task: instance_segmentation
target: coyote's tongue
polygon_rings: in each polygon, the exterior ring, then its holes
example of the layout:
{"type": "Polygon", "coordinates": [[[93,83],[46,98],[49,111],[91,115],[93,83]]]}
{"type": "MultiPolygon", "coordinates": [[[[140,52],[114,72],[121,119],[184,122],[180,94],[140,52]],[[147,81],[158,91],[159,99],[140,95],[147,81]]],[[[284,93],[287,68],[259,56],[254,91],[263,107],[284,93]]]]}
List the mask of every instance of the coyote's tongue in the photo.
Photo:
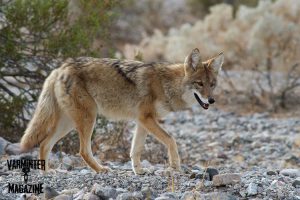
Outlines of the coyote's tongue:
{"type": "Polygon", "coordinates": [[[199,104],[205,109],[208,109],[209,108],[209,104],[202,102],[198,95],[195,93],[194,94],[194,95],[199,104]]]}

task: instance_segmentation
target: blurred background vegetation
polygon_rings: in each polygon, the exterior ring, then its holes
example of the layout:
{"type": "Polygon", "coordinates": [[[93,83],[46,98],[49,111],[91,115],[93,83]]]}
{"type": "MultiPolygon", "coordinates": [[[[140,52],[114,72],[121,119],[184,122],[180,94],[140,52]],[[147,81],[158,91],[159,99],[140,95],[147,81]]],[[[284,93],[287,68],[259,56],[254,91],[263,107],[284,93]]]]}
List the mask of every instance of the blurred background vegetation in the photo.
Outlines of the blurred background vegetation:
{"type": "Polygon", "coordinates": [[[232,5],[234,12],[235,13],[239,6],[242,5],[246,5],[252,7],[256,7],[259,1],[260,0],[188,0],[188,3],[191,8],[191,12],[195,15],[202,17],[209,13],[209,8],[217,4],[224,3],[232,5]],[[203,11],[204,12],[199,12],[199,11],[203,11]]]}
{"type": "MultiPolygon", "coordinates": [[[[44,80],[52,69],[57,68],[68,57],[90,56],[97,57],[112,57],[143,60],[147,61],[164,60],[172,62],[182,62],[186,54],[196,45],[200,50],[204,59],[212,56],[223,50],[226,56],[225,69],[219,92],[219,107],[227,109],[233,107],[231,111],[243,110],[259,112],[289,112],[299,105],[299,49],[300,39],[298,35],[300,26],[300,5],[297,0],[157,0],[126,0],[122,1],[112,0],[62,0],[58,1],[40,0],[0,0],[0,136],[14,142],[19,140],[33,112],[44,80]]],[[[95,132],[93,150],[101,152],[104,160],[107,155],[104,150],[116,143],[115,153],[122,147],[120,153],[129,151],[130,145],[124,141],[130,140],[123,133],[128,131],[127,124],[109,122],[100,117],[95,132]],[[111,139],[108,135],[115,135],[111,139]]],[[[78,143],[72,138],[67,138],[60,143],[69,142],[62,150],[69,152],[77,152],[78,143]]],[[[127,153],[124,158],[128,159],[127,153]]]]}
{"type": "Polygon", "coordinates": [[[13,0],[11,1],[1,1],[0,12],[1,16],[0,43],[0,111],[2,114],[0,120],[0,135],[4,135],[15,141],[19,139],[33,111],[44,80],[52,69],[58,67],[63,60],[69,57],[84,56],[93,56],[97,57],[106,56],[111,56],[115,50],[110,39],[110,27],[117,15],[113,10],[117,8],[120,4],[116,1],[86,1],[82,0],[74,1],[61,0],[59,1],[37,0],[13,0]],[[96,39],[99,40],[97,46],[93,45],[96,39]]]}

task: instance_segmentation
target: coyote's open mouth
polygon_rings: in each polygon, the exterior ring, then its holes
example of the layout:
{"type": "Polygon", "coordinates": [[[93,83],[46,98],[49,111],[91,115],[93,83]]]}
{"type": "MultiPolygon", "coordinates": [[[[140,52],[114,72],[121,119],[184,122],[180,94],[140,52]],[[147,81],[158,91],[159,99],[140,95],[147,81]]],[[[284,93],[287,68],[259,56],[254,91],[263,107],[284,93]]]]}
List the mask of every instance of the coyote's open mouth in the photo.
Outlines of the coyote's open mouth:
{"type": "Polygon", "coordinates": [[[195,92],[194,95],[199,104],[205,109],[208,109],[209,108],[209,104],[205,103],[202,101],[201,100],[199,97],[195,92]]]}

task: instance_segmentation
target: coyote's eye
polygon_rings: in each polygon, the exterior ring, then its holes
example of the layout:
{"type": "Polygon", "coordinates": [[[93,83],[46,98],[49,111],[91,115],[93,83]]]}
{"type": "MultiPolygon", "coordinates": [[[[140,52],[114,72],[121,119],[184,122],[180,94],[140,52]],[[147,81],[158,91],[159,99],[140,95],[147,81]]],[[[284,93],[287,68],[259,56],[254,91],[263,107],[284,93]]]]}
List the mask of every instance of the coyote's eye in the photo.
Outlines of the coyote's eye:
{"type": "Polygon", "coordinates": [[[215,87],[215,83],[212,83],[211,82],[210,87],[214,88],[212,87],[215,87]]]}
{"type": "Polygon", "coordinates": [[[195,84],[201,87],[203,87],[203,83],[200,81],[196,81],[195,84]]]}

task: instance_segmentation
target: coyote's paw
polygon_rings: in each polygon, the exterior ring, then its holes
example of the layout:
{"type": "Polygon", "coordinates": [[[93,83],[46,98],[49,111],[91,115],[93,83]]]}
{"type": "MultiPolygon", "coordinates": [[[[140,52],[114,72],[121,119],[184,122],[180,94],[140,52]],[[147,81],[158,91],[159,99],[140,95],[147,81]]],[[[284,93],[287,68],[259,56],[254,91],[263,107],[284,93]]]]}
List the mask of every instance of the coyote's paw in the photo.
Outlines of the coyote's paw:
{"type": "Polygon", "coordinates": [[[133,169],[134,173],[137,175],[141,175],[150,174],[151,172],[149,169],[145,168],[140,168],[138,169],[133,169]]]}
{"type": "Polygon", "coordinates": [[[183,172],[181,168],[182,167],[169,167],[165,170],[170,172],[173,173],[182,173],[183,172]]]}
{"type": "Polygon", "coordinates": [[[110,168],[106,166],[102,166],[97,172],[98,173],[106,173],[114,171],[110,168]]]}

